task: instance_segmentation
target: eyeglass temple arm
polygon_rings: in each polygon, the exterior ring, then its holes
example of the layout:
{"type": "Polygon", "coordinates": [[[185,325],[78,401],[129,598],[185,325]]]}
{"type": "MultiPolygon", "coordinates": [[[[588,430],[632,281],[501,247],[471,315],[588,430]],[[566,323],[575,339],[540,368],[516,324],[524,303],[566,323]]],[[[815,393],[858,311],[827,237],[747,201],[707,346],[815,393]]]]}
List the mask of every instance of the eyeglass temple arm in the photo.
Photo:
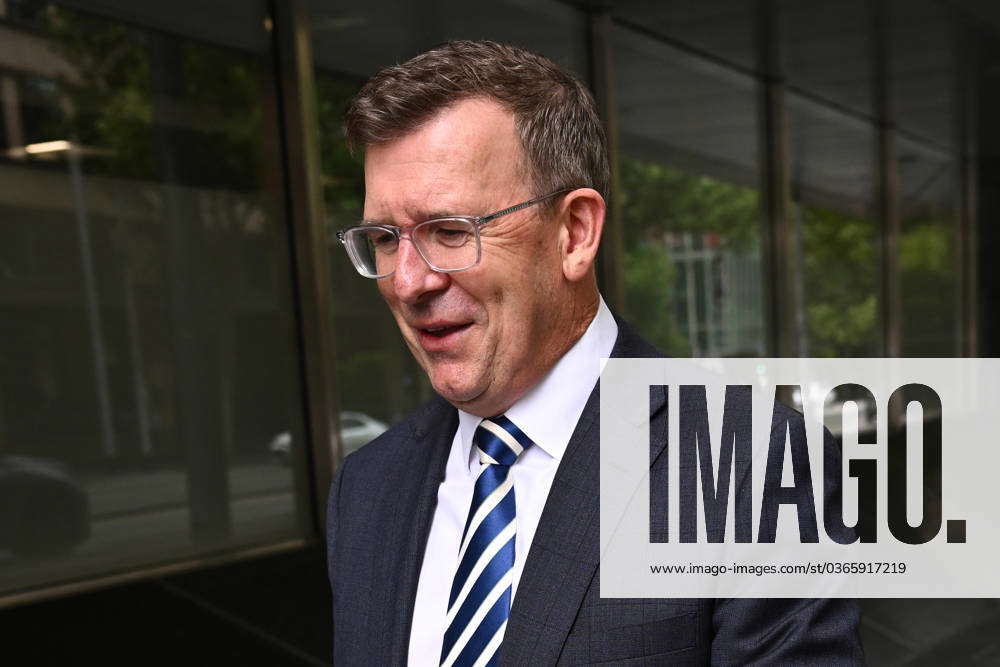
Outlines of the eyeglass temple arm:
{"type": "Polygon", "coordinates": [[[554,196],[574,190],[575,188],[564,188],[536,198],[510,207],[494,213],[478,218],[480,226],[495,219],[540,203],[554,196]]]}

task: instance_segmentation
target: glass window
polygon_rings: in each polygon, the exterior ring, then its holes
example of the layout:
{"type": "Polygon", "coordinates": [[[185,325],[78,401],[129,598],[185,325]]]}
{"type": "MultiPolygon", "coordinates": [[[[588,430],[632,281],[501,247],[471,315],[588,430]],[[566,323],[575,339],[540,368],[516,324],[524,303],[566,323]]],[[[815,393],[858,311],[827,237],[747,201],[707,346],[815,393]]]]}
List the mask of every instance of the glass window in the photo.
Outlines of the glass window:
{"type": "Polygon", "coordinates": [[[673,0],[669,2],[650,2],[646,0],[617,0],[612,4],[615,17],[630,28],[647,31],[705,53],[711,58],[719,58],[749,71],[757,66],[754,25],[759,3],[754,0],[673,0]]]}
{"type": "Polygon", "coordinates": [[[543,54],[582,77],[587,75],[588,59],[585,39],[587,24],[583,13],[563,3],[551,0],[528,3],[512,0],[477,4],[474,8],[461,0],[437,0],[419,3],[400,2],[396,0],[377,0],[361,3],[333,3],[309,0],[313,39],[313,55],[318,70],[365,79],[384,67],[404,61],[447,40],[460,39],[490,39],[529,48],[543,54]]]}
{"type": "Polygon", "coordinates": [[[792,91],[788,96],[791,173],[802,247],[803,354],[877,356],[882,351],[879,297],[881,223],[875,200],[878,182],[874,92],[875,69],[884,68],[895,137],[898,192],[886,194],[895,197],[901,230],[898,259],[902,318],[900,325],[903,354],[953,354],[957,346],[956,298],[958,272],[954,245],[957,169],[953,151],[956,30],[944,6],[936,2],[891,2],[885,6],[885,59],[876,63],[874,32],[877,18],[872,4],[853,0],[817,3],[790,2],[781,4],[783,62],[792,91]]]}
{"type": "Polygon", "coordinates": [[[145,2],[55,3],[8,0],[0,48],[0,349],[0,593],[300,537],[309,502],[295,472],[304,470],[303,423],[283,203],[274,82],[263,5],[186,3],[199,16],[196,22],[175,3],[163,11],[145,2]]]}
{"type": "Polygon", "coordinates": [[[881,348],[879,300],[879,229],[874,198],[877,175],[874,164],[876,140],[874,128],[870,123],[813,101],[788,93],[787,98],[793,213],[800,238],[801,305],[800,353],[804,356],[879,356],[881,348]]]}
{"type": "Polygon", "coordinates": [[[905,3],[894,2],[889,38],[891,46],[890,61],[892,75],[890,89],[899,129],[896,150],[897,167],[899,175],[900,219],[899,261],[902,317],[901,327],[902,351],[904,355],[951,356],[958,353],[960,264],[955,243],[957,236],[959,182],[956,131],[959,126],[957,96],[962,76],[959,71],[957,52],[960,33],[955,18],[948,9],[940,4],[919,0],[905,3]]]}
{"type": "Polygon", "coordinates": [[[959,126],[957,113],[956,92],[960,89],[964,74],[959,66],[958,57],[961,34],[958,21],[952,9],[939,0],[893,0],[888,3],[890,21],[888,29],[890,88],[896,123],[902,132],[918,137],[925,141],[950,148],[956,145],[956,131],[959,126]]]}
{"type": "Polygon", "coordinates": [[[621,205],[624,227],[624,266],[627,314],[643,334],[669,354],[681,356],[755,356],[767,353],[762,310],[762,270],[757,173],[756,81],[751,77],[686,53],[650,37],[619,27],[614,32],[616,89],[621,139],[620,173],[621,205]]]}
{"type": "Polygon", "coordinates": [[[943,151],[902,138],[897,145],[900,186],[900,210],[899,269],[900,273],[902,350],[904,356],[954,356],[959,352],[958,325],[961,318],[959,292],[960,271],[955,244],[958,220],[957,205],[958,174],[956,161],[943,151]]]}
{"type": "Polygon", "coordinates": [[[874,116],[874,50],[875,3],[865,0],[781,0],[775,19],[778,23],[780,39],[779,51],[784,74],[790,86],[849,110],[870,117],[874,116]]]}

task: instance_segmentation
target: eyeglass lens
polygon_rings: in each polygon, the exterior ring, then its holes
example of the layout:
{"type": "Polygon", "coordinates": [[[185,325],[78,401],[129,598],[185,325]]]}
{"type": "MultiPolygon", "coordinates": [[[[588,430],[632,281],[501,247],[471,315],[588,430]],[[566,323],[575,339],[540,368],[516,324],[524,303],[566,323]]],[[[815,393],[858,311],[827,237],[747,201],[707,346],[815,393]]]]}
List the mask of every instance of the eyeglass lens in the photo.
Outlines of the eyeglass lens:
{"type": "MultiPolygon", "coordinates": [[[[411,229],[410,238],[422,256],[434,269],[453,271],[468,268],[474,265],[478,258],[478,247],[474,222],[462,219],[441,219],[422,223],[411,229]]],[[[369,228],[362,227],[351,229],[345,236],[345,241],[352,259],[360,272],[367,276],[378,277],[389,275],[395,270],[399,239],[390,229],[373,226],[369,228]]]]}

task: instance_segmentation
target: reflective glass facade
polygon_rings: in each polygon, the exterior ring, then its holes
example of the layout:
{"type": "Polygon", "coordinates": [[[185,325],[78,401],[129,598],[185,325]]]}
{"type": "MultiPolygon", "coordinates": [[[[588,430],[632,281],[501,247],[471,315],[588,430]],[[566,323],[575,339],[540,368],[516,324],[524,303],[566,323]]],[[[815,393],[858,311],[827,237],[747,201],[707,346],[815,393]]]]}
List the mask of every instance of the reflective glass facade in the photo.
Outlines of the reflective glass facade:
{"type": "Polygon", "coordinates": [[[0,162],[0,464],[4,518],[0,531],[0,592],[5,593],[217,552],[305,537],[308,501],[301,483],[305,444],[287,225],[284,212],[273,54],[262,6],[226,15],[226,34],[177,34],[165,15],[107,2],[98,12],[85,4],[7,3],[2,43],[3,153],[0,162]]]}

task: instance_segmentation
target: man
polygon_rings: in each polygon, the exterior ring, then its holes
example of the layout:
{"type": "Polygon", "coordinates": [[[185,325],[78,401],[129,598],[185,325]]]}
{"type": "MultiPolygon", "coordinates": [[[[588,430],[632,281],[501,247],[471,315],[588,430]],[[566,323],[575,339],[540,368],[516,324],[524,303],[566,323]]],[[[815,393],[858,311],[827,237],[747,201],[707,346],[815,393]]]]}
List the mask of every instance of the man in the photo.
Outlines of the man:
{"type": "MultiPolygon", "coordinates": [[[[452,42],[375,75],[352,102],[347,118],[348,142],[365,151],[365,222],[339,235],[360,274],[375,279],[408,345],[440,397],[344,461],[331,490],[328,525],[329,565],[334,604],[334,657],[337,665],[621,664],[861,663],[856,607],[844,601],[600,599],[598,541],[598,381],[602,356],[660,356],[625,324],[614,319],[598,293],[594,265],[604,220],[608,175],[605,141],[591,96],[580,83],[540,56],[492,42],[452,42]]],[[[661,399],[650,410],[661,420],[666,413],[661,399]]]]}

